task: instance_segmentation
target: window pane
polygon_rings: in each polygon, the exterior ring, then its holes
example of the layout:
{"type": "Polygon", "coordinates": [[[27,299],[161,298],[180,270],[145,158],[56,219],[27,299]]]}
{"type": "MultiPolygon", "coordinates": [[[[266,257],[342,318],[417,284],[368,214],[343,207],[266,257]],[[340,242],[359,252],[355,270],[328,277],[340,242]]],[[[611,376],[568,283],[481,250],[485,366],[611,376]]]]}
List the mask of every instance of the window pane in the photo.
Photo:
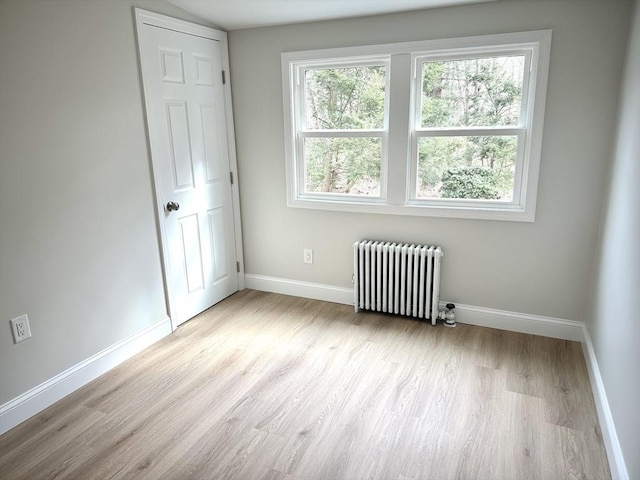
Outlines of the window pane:
{"type": "Polygon", "coordinates": [[[422,63],[422,100],[421,127],[507,126],[519,125],[524,71],[524,56],[494,57],[422,63]]]}
{"type": "Polygon", "coordinates": [[[380,138],[363,137],[365,138],[304,138],[304,187],[306,193],[324,193],[371,196],[380,196],[380,176],[382,153],[382,142],[380,138]]]}
{"type": "Polygon", "coordinates": [[[469,199],[496,200],[508,202],[513,200],[515,168],[517,152],[517,136],[455,136],[453,137],[428,137],[419,139],[418,148],[418,162],[417,199],[469,199]]]}
{"type": "Polygon", "coordinates": [[[364,66],[356,67],[317,69],[305,69],[305,112],[307,129],[380,129],[384,127],[385,71],[385,66],[364,66]]]}

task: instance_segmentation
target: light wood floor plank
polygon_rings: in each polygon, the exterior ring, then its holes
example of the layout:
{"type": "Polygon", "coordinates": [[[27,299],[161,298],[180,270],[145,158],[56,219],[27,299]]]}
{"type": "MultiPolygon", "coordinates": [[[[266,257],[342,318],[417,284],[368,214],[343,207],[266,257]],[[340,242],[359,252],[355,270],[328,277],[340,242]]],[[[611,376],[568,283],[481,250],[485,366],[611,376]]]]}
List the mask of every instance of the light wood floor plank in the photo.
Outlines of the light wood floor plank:
{"type": "Polygon", "coordinates": [[[465,325],[449,329],[403,318],[369,313],[355,314],[351,307],[312,300],[244,290],[181,326],[175,333],[0,437],[0,476],[3,480],[76,479],[124,479],[357,480],[362,479],[419,480],[473,479],[486,480],[606,479],[610,478],[581,346],[577,343],[465,325]]]}

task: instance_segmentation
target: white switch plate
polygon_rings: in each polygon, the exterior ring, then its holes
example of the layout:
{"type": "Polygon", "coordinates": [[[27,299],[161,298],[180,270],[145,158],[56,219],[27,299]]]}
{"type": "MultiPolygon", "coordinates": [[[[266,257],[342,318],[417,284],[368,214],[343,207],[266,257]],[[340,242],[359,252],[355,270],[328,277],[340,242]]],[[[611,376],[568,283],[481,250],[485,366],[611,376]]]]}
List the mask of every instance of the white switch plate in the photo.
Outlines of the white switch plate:
{"type": "Polygon", "coordinates": [[[10,320],[14,341],[14,343],[18,343],[31,337],[31,333],[28,318],[29,317],[25,314],[10,320]]]}

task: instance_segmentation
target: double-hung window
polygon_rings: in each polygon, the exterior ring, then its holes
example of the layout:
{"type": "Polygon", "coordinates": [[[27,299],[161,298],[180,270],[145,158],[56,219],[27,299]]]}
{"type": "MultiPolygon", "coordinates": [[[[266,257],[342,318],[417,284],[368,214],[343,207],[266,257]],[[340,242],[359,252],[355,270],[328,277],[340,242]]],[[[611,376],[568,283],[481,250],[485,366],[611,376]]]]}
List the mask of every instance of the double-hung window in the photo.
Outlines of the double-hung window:
{"type": "Polygon", "coordinates": [[[384,167],[386,160],[387,100],[388,59],[377,59],[356,59],[303,63],[297,66],[294,72],[296,84],[296,154],[300,167],[297,172],[298,197],[310,199],[335,198],[355,199],[362,196],[372,199],[381,199],[384,167]]]}
{"type": "Polygon", "coordinates": [[[287,53],[282,55],[288,200],[289,206],[365,212],[529,221],[534,219],[551,31],[538,31],[476,37],[287,53]]]}

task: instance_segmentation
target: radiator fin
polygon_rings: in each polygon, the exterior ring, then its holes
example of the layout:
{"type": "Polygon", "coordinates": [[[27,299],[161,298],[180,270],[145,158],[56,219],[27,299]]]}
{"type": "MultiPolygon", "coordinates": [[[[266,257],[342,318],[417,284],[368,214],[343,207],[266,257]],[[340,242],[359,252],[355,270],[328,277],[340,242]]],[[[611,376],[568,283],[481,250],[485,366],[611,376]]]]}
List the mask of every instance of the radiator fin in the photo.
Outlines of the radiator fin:
{"type": "Polygon", "coordinates": [[[403,315],[423,319],[430,319],[432,324],[436,324],[438,313],[441,259],[443,255],[441,247],[433,246],[363,240],[354,244],[354,305],[356,311],[365,310],[403,315]]]}

